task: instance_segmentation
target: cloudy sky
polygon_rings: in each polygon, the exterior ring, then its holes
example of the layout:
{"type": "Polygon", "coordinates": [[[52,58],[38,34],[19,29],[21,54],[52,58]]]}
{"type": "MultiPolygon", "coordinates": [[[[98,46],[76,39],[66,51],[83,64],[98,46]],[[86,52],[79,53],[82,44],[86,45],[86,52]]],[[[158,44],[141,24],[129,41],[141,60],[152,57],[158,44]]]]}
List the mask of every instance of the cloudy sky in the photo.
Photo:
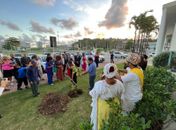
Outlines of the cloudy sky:
{"type": "Polygon", "coordinates": [[[147,10],[153,9],[154,10],[153,14],[157,19],[159,23],[161,18],[162,12],[162,5],[169,2],[173,1],[175,0],[1,0],[0,9],[0,42],[5,38],[13,36],[19,38],[21,41],[30,42],[46,39],[49,39],[49,36],[55,36],[59,37],[59,40],[67,42],[76,40],[84,38],[101,38],[99,37],[108,38],[133,38],[133,29],[128,29],[128,24],[132,16],[137,15],[147,10]]]}

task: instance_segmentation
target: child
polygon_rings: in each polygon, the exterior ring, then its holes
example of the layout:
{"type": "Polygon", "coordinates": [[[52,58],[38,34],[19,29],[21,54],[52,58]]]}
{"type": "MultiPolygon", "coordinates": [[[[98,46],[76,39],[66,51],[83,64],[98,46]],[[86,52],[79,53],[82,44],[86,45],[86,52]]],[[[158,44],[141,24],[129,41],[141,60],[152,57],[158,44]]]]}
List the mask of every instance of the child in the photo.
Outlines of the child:
{"type": "Polygon", "coordinates": [[[17,90],[22,90],[21,85],[22,87],[22,83],[26,84],[25,85],[26,90],[28,87],[28,82],[26,74],[26,70],[27,68],[26,67],[22,67],[18,69],[18,73],[17,84],[17,90]]]}
{"type": "Polygon", "coordinates": [[[46,71],[48,79],[48,85],[54,85],[53,82],[53,69],[54,65],[53,62],[52,57],[47,57],[46,62],[47,60],[46,65],[46,71]]]}
{"type": "Polygon", "coordinates": [[[37,65],[37,63],[33,60],[32,59],[31,64],[27,70],[27,77],[30,83],[32,90],[33,96],[35,97],[39,95],[38,89],[39,79],[39,71],[37,65]]]}

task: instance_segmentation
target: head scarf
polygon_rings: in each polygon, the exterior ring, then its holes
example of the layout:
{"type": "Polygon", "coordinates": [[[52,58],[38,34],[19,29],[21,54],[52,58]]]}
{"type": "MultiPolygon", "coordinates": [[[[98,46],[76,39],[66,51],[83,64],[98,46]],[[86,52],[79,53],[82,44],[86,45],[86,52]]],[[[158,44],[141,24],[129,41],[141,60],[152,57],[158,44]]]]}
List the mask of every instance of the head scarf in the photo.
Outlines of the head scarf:
{"type": "Polygon", "coordinates": [[[134,65],[138,65],[140,63],[141,59],[141,57],[136,53],[132,53],[132,54],[128,56],[126,60],[128,60],[126,61],[134,65]]]}
{"type": "Polygon", "coordinates": [[[116,65],[112,63],[109,63],[105,65],[104,68],[103,72],[104,72],[105,77],[110,78],[112,78],[116,76],[117,74],[117,69],[116,65]],[[111,72],[111,68],[113,68],[114,71],[111,72]]]}

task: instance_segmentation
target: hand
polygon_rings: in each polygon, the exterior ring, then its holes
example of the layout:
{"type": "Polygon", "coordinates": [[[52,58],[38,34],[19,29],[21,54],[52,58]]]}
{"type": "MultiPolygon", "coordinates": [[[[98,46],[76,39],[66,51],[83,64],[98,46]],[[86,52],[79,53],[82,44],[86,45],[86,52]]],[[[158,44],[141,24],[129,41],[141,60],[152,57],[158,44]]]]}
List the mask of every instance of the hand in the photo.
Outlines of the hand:
{"type": "Polygon", "coordinates": [[[105,75],[103,74],[104,75],[100,75],[100,79],[103,80],[105,79],[105,75]]]}

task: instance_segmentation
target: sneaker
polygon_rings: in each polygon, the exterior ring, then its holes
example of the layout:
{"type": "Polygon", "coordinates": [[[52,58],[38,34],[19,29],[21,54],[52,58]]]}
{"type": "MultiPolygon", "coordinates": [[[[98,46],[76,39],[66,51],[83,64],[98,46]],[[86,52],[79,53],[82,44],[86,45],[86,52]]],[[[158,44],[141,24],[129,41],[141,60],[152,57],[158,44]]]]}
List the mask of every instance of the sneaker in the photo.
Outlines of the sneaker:
{"type": "Polygon", "coordinates": [[[54,83],[50,84],[52,86],[55,84],[52,84],[54,83]]]}
{"type": "Polygon", "coordinates": [[[24,88],[29,89],[29,87],[26,87],[24,88]]]}
{"type": "Polygon", "coordinates": [[[18,88],[17,90],[24,90],[22,88],[18,88]]]}

